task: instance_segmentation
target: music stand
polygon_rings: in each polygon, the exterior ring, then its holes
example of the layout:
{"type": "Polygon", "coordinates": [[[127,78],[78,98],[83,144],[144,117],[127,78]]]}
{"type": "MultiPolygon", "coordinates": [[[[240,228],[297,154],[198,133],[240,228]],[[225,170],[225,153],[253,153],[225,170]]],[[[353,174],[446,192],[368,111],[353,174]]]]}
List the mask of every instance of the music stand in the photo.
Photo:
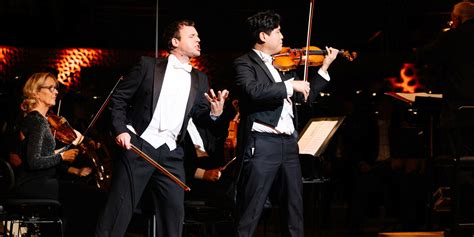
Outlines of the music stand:
{"type": "MultiPolygon", "coordinates": [[[[324,178],[320,171],[318,176],[314,167],[316,159],[322,160],[322,155],[326,149],[335,133],[342,123],[345,118],[344,116],[340,117],[325,117],[313,118],[309,120],[299,135],[298,142],[300,156],[310,156],[310,177],[303,177],[303,184],[310,184],[310,200],[314,200],[315,187],[317,184],[318,192],[317,200],[319,204],[318,213],[315,213],[315,205],[311,201],[311,207],[313,219],[317,214],[317,225],[313,227],[313,237],[315,229],[318,229],[318,236],[321,236],[321,221],[323,217],[323,209],[322,211],[323,203],[323,186],[329,179],[324,178]]],[[[322,168],[322,165],[318,166],[322,168]]]]}
{"type": "Polygon", "coordinates": [[[434,118],[435,114],[439,113],[440,108],[443,97],[443,94],[431,94],[423,92],[413,93],[386,92],[385,95],[391,96],[396,99],[406,103],[410,106],[416,108],[423,114],[427,115],[427,122],[425,130],[428,135],[427,155],[430,162],[434,157],[433,145],[434,123],[434,118]]]}
{"type": "MultiPolygon", "coordinates": [[[[313,118],[309,120],[299,135],[298,141],[299,151],[300,156],[309,156],[313,158],[317,158],[322,159],[322,155],[326,149],[335,133],[342,123],[345,118],[343,115],[339,117],[323,117],[313,118]]],[[[311,160],[310,173],[310,177],[306,177],[306,179],[321,179],[322,177],[316,174],[316,172],[314,169],[314,160],[315,159],[311,160]]]]}
{"type": "Polygon", "coordinates": [[[344,115],[340,117],[326,117],[314,118],[310,119],[304,128],[300,135],[298,139],[298,143],[300,151],[299,154],[304,155],[309,155],[315,157],[320,157],[325,150],[336,131],[340,126],[345,118],[344,115]]]}

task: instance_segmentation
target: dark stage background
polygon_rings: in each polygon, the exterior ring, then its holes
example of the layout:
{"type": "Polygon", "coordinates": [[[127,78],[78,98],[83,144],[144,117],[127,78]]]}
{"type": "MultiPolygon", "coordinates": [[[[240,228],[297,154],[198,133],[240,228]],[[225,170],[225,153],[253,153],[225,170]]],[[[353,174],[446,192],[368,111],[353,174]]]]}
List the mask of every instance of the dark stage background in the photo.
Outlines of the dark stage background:
{"type": "MultiPolygon", "coordinates": [[[[106,59],[98,59],[99,63],[83,66],[81,75],[64,75],[82,84],[93,83],[102,90],[111,87],[116,79],[125,72],[137,59],[139,55],[155,55],[157,34],[160,50],[162,30],[173,19],[188,18],[196,21],[201,40],[202,55],[201,59],[202,69],[208,73],[213,83],[223,87],[230,83],[230,71],[232,59],[246,50],[241,36],[243,23],[246,17],[260,10],[273,9],[282,15],[282,26],[284,37],[284,46],[297,48],[305,46],[310,1],[254,0],[228,1],[195,1],[191,0],[173,1],[129,0],[83,0],[77,1],[55,0],[36,1],[24,0],[1,0],[0,5],[0,45],[2,49],[0,65],[0,80],[4,85],[15,78],[24,79],[34,71],[47,70],[60,71],[57,65],[56,50],[82,48],[107,51],[106,59]]],[[[358,57],[353,63],[341,58],[337,60],[330,70],[333,82],[327,91],[342,94],[351,94],[358,90],[368,90],[373,82],[382,83],[391,77],[397,78],[404,64],[413,62],[412,49],[426,43],[433,38],[446,26],[452,6],[456,1],[404,0],[358,1],[315,1],[311,45],[319,47],[330,46],[358,53],[358,57]]]]}
{"type": "MultiPolygon", "coordinates": [[[[282,16],[281,26],[284,37],[284,46],[298,48],[305,46],[310,1],[302,0],[285,1],[281,0],[160,0],[156,9],[157,1],[144,0],[0,0],[0,105],[2,109],[0,116],[1,134],[0,147],[2,156],[6,156],[9,148],[9,127],[17,121],[20,115],[18,107],[21,100],[21,88],[24,82],[34,71],[52,71],[64,82],[60,91],[62,102],[61,112],[77,130],[83,132],[120,76],[124,75],[141,55],[155,56],[156,47],[156,35],[158,35],[159,54],[163,55],[161,37],[164,27],[173,20],[185,18],[194,20],[201,39],[202,56],[193,61],[193,65],[208,74],[212,87],[216,89],[232,88],[232,60],[247,50],[242,40],[242,28],[245,18],[260,10],[273,9],[282,16]]],[[[356,112],[365,113],[375,112],[374,102],[380,98],[382,93],[391,91],[404,92],[426,91],[428,74],[413,65],[414,58],[413,49],[422,46],[436,37],[447,25],[455,0],[381,0],[377,1],[325,0],[315,0],[311,45],[319,47],[330,46],[358,53],[358,57],[352,62],[339,57],[330,67],[331,82],[314,106],[302,114],[300,124],[305,125],[305,121],[316,116],[345,116],[356,112]]],[[[342,200],[349,191],[350,181],[346,176],[349,172],[343,159],[333,159],[341,156],[339,133],[330,145],[325,156],[331,165],[327,167],[336,185],[332,186],[331,200],[342,200]]],[[[414,136],[412,145],[420,156],[426,156],[426,135],[418,136],[420,129],[425,129],[427,118],[400,104],[394,104],[395,108],[402,113],[402,122],[413,128],[406,137],[414,136]]],[[[101,140],[109,139],[112,147],[113,139],[108,137],[106,112],[90,134],[101,140]]],[[[364,127],[358,125],[356,120],[354,127],[361,131],[360,140],[364,139],[364,127]]]]}

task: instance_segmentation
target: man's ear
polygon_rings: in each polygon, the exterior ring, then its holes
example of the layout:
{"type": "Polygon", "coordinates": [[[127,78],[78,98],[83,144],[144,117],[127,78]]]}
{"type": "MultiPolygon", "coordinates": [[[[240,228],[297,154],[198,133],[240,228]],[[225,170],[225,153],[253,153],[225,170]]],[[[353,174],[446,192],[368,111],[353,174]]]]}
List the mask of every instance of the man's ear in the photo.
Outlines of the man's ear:
{"type": "Polygon", "coordinates": [[[268,35],[264,32],[260,32],[259,34],[259,38],[260,42],[264,42],[262,43],[266,42],[266,39],[268,35]]]}
{"type": "Polygon", "coordinates": [[[179,43],[179,40],[176,38],[172,38],[171,42],[174,47],[178,47],[179,43]]]}

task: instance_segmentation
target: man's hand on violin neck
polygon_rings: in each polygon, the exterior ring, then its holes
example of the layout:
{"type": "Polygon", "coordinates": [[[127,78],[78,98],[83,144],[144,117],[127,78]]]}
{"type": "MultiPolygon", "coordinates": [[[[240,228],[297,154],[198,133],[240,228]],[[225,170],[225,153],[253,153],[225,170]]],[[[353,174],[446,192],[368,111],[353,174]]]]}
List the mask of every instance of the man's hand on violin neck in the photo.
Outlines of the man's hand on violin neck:
{"type": "Polygon", "coordinates": [[[339,50],[331,47],[327,47],[326,46],[327,54],[324,58],[323,63],[321,67],[322,70],[326,72],[332,62],[336,59],[339,52],[339,50]]]}

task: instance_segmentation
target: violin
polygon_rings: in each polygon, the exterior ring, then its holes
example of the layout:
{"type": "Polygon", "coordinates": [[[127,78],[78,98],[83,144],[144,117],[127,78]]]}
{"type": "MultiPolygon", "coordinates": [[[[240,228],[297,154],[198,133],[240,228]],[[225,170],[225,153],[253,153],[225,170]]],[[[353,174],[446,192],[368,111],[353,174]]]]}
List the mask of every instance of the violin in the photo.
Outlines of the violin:
{"type": "MultiPolygon", "coordinates": [[[[111,169],[103,163],[103,159],[100,158],[96,151],[99,148],[93,140],[89,139],[88,142],[81,142],[78,147],[82,154],[83,154],[90,158],[95,169],[96,182],[96,186],[100,189],[104,190],[108,190],[110,186],[111,172],[109,172],[111,169]]],[[[72,144],[74,140],[76,140],[77,136],[74,130],[67,120],[63,117],[52,113],[49,113],[47,118],[50,125],[51,130],[55,138],[65,144],[72,144]]]]}
{"type": "Polygon", "coordinates": [[[90,160],[95,170],[94,174],[95,176],[95,184],[98,189],[108,191],[110,188],[111,184],[112,170],[110,162],[110,155],[106,148],[102,144],[95,141],[91,139],[87,140],[89,141],[83,142],[79,145],[82,154],[86,155],[90,160]],[[101,157],[98,152],[100,149],[102,157],[101,157]]]}
{"type": "MultiPolygon", "coordinates": [[[[295,69],[300,65],[304,65],[307,60],[308,66],[318,66],[322,65],[324,59],[324,55],[328,54],[327,50],[323,50],[315,46],[310,46],[297,49],[293,49],[288,47],[283,47],[279,53],[272,55],[273,61],[274,66],[281,71],[287,71],[295,69]],[[308,52],[308,57],[306,56],[306,52],[308,52]]],[[[357,53],[355,52],[350,53],[350,52],[343,50],[339,50],[338,54],[352,62],[357,57],[357,53]]]]}
{"type": "Polygon", "coordinates": [[[47,117],[52,132],[55,137],[60,141],[65,144],[71,144],[76,138],[77,140],[77,136],[74,130],[65,118],[61,116],[56,115],[52,113],[49,113],[47,117]]]}

